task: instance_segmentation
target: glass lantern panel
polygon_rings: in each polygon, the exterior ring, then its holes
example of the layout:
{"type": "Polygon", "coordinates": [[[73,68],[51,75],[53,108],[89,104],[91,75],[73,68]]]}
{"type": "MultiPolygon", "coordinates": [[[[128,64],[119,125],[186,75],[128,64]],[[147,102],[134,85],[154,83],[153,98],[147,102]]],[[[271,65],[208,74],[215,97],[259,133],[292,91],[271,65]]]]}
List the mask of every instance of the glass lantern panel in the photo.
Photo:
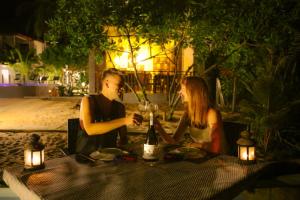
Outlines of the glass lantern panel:
{"type": "Polygon", "coordinates": [[[33,152],[30,150],[25,150],[24,153],[24,161],[26,166],[37,166],[43,164],[44,160],[44,150],[40,151],[33,151],[33,152]]]}
{"type": "Polygon", "coordinates": [[[248,147],[249,151],[249,160],[255,160],[255,147],[248,147]]]}
{"type": "Polygon", "coordinates": [[[239,146],[239,159],[242,160],[248,160],[248,158],[247,147],[245,146],[239,146]]]}

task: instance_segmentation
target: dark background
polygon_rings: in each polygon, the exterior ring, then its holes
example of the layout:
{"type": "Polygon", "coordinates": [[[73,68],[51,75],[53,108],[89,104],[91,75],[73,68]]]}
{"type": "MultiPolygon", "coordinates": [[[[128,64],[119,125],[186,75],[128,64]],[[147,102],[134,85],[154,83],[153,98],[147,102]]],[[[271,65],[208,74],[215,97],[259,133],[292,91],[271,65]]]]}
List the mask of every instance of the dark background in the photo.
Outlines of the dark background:
{"type": "Polygon", "coordinates": [[[1,8],[0,13],[0,33],[2,34],[15,33],[21,33],[30,36],[34,36],[34,32],[32,29],[32,25],[31,23],[34,16],[36,10],[36,6],[40,2],[42,2],[42,0],[1,0],[0,7],[1,8]]]}

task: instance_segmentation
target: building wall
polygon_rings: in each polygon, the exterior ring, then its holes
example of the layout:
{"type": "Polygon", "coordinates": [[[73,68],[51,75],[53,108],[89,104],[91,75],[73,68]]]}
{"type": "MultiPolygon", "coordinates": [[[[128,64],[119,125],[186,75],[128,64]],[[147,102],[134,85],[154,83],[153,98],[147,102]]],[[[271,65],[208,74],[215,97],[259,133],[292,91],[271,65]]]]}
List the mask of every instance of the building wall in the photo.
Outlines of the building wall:
{"type": "Polygon", "coordinates": [[[15,83],[15,74],[14,70],[7,65],[0,64],[0,84],[10,84],[15,83]]]}
{"type": "Polygon", "coordinates": [[[45,49],[45,43],[35,40],[33,42],[33,48],[37,49],[36,50],[36,54],[38,55],[42,53],[45,49]]]}
{"type": "Polygon", "coordinates": [[[194,49],[190,47],[186,48],[185,48],[182,53],[182,58],[183,56],[182,63],[182,71],[186,71],[194,62],[194,49]]]}

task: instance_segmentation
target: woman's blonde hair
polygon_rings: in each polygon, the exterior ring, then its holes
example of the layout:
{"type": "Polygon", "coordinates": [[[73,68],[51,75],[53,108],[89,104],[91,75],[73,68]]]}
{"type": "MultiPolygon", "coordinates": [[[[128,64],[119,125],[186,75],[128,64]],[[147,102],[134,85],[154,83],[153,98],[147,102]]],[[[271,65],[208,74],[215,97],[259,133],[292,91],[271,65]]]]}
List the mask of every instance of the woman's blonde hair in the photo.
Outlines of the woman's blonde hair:
{"type": "Polygon", "coordinates": [[[190,76],[184,78],[181,83],[186,87],[187,101],[187,110],[188,116],[192,125],[197,126],[195,127],[203,128],[207,127],[207,115],[209,107],[209,98],[208,87],[206,83],[202,78],[194,76],[190,76]]]}

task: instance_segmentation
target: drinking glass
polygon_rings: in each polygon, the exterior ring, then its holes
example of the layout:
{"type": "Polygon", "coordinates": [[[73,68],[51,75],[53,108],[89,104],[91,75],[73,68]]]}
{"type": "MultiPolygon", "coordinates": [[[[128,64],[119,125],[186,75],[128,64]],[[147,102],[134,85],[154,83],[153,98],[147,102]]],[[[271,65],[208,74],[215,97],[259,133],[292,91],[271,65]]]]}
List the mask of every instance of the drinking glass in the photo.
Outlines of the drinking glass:
{"type": "Polygon", "coordinates": [[[158,105],[154,103],[151,103],[149,107],[149,111],[153,112],[154,115],[157,114],[158,109],[158,105]]]}
{"type": "Polygon", "coordinates": [[[141,115],[142,115],[145,120],[145,118],[148,110],[149,104],[147,101],[141,101],[138,105],[138,110],[140,114],[141,115]]]}
{"type": "Polygon", "coordinates": [[[158,106],[158,104],[152,103],[150,104],[149,104],[148,108],[148,112],[152,112],[154,116],[157,116],[158,114],[158,109],[159,111],[158,106]]]}

